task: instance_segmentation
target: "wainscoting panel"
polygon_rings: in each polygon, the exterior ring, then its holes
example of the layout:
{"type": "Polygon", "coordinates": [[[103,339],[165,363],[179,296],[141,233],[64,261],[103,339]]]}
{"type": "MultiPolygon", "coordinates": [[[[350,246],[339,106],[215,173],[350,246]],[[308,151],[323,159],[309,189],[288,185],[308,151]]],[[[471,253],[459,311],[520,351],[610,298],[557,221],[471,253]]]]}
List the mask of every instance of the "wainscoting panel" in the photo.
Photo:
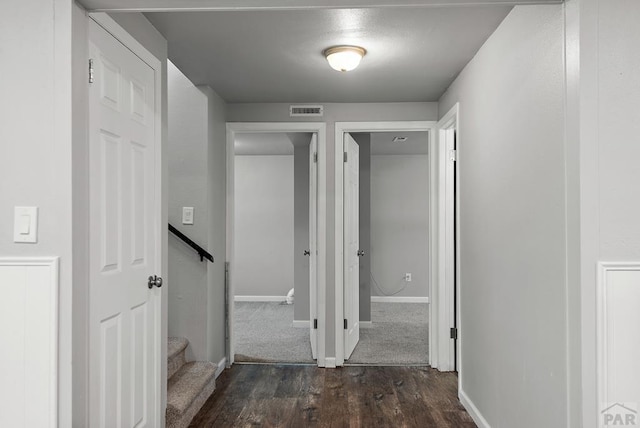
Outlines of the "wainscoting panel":
{"type": "Polygon", "coordinates": [[[598,356],[599,426],[605,426],[609,417],[608,424],[612,425],[615,418],[637,417],[640,403],[640,338],[638,334],[640,326],[640,262],[624,263],[602,262],[599,266],[598,295],[598,356]]]}
{"type": "Polygon", "coordinates": [[[0,258],[0,338],[2,342],[0,356],[0,403],[2,403],[0,414],[0,427],[57,427],[57,365],[58,321],[58,258],[0,258]]]}

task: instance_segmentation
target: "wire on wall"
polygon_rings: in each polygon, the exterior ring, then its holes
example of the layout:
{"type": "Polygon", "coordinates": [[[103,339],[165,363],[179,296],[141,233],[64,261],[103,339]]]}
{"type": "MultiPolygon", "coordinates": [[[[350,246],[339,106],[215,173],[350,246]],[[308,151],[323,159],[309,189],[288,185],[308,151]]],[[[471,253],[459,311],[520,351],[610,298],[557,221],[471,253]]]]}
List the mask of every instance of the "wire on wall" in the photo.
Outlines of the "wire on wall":
{"type": "Polygon", "coordinates": [[[372,280],[376,289],[385,296],[394,296],[400,293],[405,290],[409,283],[405,282],[405,285],[398,290],[394,292],[389,293],[380,286],[376,280],[371,270],[369,270],[369,273],[372,280]]]}

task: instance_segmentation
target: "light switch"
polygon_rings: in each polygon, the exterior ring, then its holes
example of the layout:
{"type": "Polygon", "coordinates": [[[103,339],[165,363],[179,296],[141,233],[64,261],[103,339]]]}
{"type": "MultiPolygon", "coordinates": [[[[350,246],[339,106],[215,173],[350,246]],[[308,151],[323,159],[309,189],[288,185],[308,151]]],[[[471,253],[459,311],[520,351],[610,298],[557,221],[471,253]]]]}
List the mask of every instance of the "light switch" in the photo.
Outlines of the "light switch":
{"type": "Polygon", "coordinates": [[[182,224],[185,225],[193,225],[194,223],[194,207],[183,207],[182,216],[182,224]]]}
{"type": "Polygon", "coordinates": [[[19,220],[19,231],[20,235],[28,235],[30,231],[30,223],[31,219],[29,215],[27,215],[21,214],[19,220]]]}
{"type": "Polygon", "coordinates": [[[38,208],[37,207],[14,207],[14,242],[23,243],[37,243],[38,208]]]}

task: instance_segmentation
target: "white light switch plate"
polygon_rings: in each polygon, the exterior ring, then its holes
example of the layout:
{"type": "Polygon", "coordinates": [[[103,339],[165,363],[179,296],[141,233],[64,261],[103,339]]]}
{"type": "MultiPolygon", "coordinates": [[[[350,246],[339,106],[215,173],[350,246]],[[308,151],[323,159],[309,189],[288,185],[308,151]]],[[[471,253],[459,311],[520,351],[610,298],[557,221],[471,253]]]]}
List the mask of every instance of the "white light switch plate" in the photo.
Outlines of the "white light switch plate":
{"type": "Polygon", "coordinates": [[[193,225],[194,223],[194,207],[183,207],[182,210],[182,224],[185,225],[193,225]]]}
{"type": "Polygon", "coordinates": [[[37,243],[38,207],[14,207],[14,242],[21,243],[37,243]]]}

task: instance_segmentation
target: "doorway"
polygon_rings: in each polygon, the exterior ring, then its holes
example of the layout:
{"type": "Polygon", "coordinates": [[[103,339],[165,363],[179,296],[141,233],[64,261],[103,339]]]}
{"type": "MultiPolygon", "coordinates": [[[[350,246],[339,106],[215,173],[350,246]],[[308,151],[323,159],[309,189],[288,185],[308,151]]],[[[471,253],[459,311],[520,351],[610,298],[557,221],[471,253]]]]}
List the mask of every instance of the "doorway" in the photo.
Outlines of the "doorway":
{"type": "MultiPolygon", "coordinates": [[[[429,169],[428,148],[429,134],[424,131],[362,132],[345,134],[345,143],[357,144],[359,151],[359,213],[358,218],[359,258],[359,342],[348,359],[348,364],[388,365],[428,365],[428,359],[429,243],[429,169]]],[[[352,156],[347,156],[344,168],[348,171],[352,156]]],[[[345,234],[351,234],[345,214],[345,234]]],[[[348,297],[345,289],[345,307],[348,297]]],[[[345,350],[350,348],[345,340],[345,350]]],[[[345,256],[350,252],[345,247],[345,256]]]]}
{"type": "MultiPolygon", "coordinates": [[[[438,122],[345,122],[336,124],[335,137],[336,153],[344,153],[344,133],[371,132],[426,131],[429,135],[428,152],[432,154],[429,159],[430,172],[429,177],[429,233],[432,238],[429,243],[429,254],[427,262],[429,266],[429,296],[431,300],[429,314],[429,365],[444,371],[454,370],[455,365],[454,349],[461,349],[452,338],[451,324],[439,321],[440,316],[446,321],[454,312],[453,292],[455,278],[451,275],[445,275],[444,261],[449,261],[454,267],[453,212],[448,216],[443,212],[446,193],[444,175],[447,156],[456,156],[455,152],[447,153],[438,137],[438,122]],[[452,297],[448,300],[442,298],[443,294],[452,297]],[[446,254],[452,253],[450,257],[437,257],[446,254]],[[447,355],[442,348],[451,350],[447,355]],[[444,231],[448,228],[452,231],[448,234],[444,231]],[[451,241],[445,245],[447,239],[451,241]]],[[[345,254],[344,250],[345,234],[344,226],[345,202],[343,158],[336,155],[336,178],[335,182],[336,204],[335,216],[336,220],[336,292],[336,344],[337,356],[336,365],[344,365],[346,353],[343,328],[345,316],[349,316],[344,298],[347,281],[345,274],[345,254]]],[[[451,116],[447,115],[448,120],[455,116],[456,120],[450,123],[457,124],[457,109],[456,114],[451,116]]],[[[453,191],[454,187],[450,185],[449,191],[453,191]]],[[[447,197],[453,200],[453,193],[447,197]]],[[[461,343],[458,336],[457,344],[461,343]]]]}
{"type": "Polygon", "coordinates": [[[320,289],[324,289],[324,234],[326,227],[323,217],[316,215],[324,202],[324,186],[320,178],[325,174],[322,159],[325,143],[324,124],[318,123],[228,123],[227,129],[227,251],[229,262],[227,311],[228,315],[229,362],[279,362],[324,364],[323,314],[320,310],[320,289]]]}
{"type": "Polygon", "coordinates": [[[315,193],[315,175],[314,154],[317,150],[317,135],[310,133],[236,133],[234,167],[234,238],[235,242],[234,291],[235,362],[313,363],[313,352],[309,336],[309,294],[312,268],[315,263],[315,243],[312,258],[311,232],[315,227],[316,218],[310,204],[311,195],[315,193]]]}

